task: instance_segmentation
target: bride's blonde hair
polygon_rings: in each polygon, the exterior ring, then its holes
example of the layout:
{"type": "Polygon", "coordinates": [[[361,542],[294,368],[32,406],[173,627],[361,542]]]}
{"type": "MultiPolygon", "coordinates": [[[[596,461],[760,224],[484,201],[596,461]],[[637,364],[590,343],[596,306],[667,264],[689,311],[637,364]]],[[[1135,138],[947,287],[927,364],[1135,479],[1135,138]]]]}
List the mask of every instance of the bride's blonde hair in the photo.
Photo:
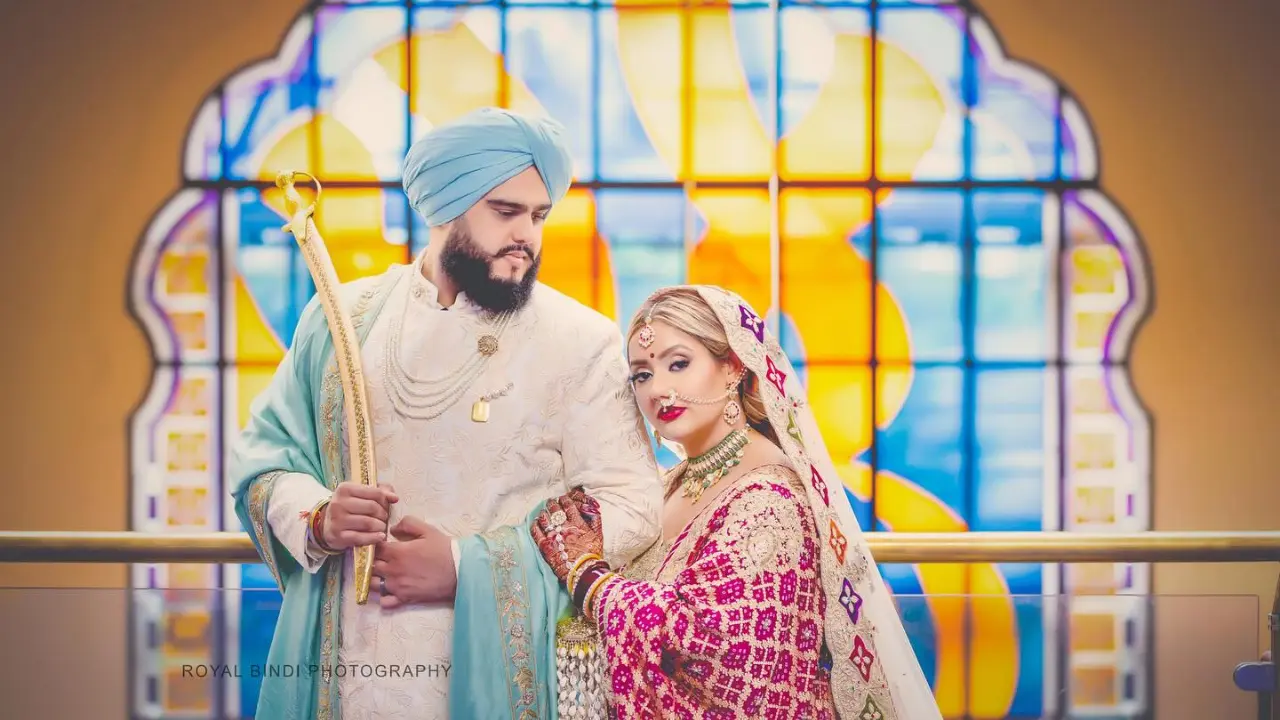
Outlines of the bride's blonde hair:
{"type": "MultiPolygon", "coordinates": [[[[644,302],[632,319],[627,334],[628,341],[650,320],[654,322],[660,321],[691,336],[700,342],[718,362],[727,362],[734,357],[725,329],[713,310],[696,290],[688,287],[673,287],[657,291],[644,302]]],[[[760,393],[759,380],[754,373],[744,367],[744,375],[738,387],[739,402],[748,425],[778,445],[778,437],[768,420],[765,404],[760,393]]]]}

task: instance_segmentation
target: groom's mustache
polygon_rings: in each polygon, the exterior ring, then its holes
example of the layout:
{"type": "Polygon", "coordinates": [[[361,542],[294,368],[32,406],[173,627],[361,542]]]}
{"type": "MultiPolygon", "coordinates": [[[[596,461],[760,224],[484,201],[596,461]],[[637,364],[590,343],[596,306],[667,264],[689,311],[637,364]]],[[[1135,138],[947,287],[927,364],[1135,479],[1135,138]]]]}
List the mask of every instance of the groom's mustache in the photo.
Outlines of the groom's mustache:
{"type": "Polygon", "coordinates": [[[523,245],[515,244],[502,248],[499,252],[495,254],[495,257],[500,258],[510,254],[516,254],[523,255],[526,259],[531,260],[533,259],[532,254],[528,247],[523,245]]]}

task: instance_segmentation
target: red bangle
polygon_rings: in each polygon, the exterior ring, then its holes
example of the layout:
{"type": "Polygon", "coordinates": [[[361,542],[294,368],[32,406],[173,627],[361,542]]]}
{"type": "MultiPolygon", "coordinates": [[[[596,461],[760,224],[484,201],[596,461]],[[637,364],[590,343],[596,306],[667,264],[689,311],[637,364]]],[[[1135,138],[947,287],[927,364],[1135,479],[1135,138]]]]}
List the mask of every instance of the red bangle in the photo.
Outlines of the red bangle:
{"type": "Polygon", "coordinates": [[[581,611],[585,611],[584,604],[589,590],[598,579],[611,571],[609,565],[603,561],[595,561],[581,571],[574,585],[573,601],[575,606],[581,611]]]}
{"type": "Polygon", "coordinates": [[[310,515],[309,526],[309,531],[313,541],[319,549],[328,554],[337,554],[339,553],[326,544],[323,538],[324,512],[330,503],[329,498],[320,502],[312,511],[310,515]]]}

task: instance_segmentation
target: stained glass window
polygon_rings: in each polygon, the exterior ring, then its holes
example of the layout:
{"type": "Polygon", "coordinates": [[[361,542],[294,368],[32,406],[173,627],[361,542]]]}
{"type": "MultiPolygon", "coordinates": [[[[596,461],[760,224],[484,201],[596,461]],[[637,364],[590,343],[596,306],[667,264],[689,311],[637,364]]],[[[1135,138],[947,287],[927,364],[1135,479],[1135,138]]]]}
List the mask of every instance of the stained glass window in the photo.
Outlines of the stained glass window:
{"type": "MultiPolygon", "coordinates": [[[[971,4],[893,0],[669,3],[663,0],[316,3],[299,14],[274,57],[229,75],[196,111],[182,162],[183,187],[157,214],[141,242],[133,279],[133,306],[155,349],[155,381],[132,426],[133,529],[171,532],[241,530],[230,507],[224,457],[253,397],[265,386],[314,287],[283,223],[271,179],[279,168],[312,169],[327,183],[317,215],[341,278],[354,279],[411,259],[427,236],[399,187],[398,166],[408,144],[430,127],[483,104],[553,115],[570,128],[578,182],[547,227],[543,281],[624,322],[652,289],[680,282],[716,283],[735,289],[770,316],[808,389],[811,403],[864,527],[898,531],[1135,531],[1149,528],[1149,422],[1130,385],[1125,356],[1148,301],[1147,269],[1134,230],[1100,188],[1096,145],[1082,107],[1054,78],[1005,57],[995,31],[971,4]]],[[[947,716],[1033,718],[1060,707],[1109,716],[1142,711],[1148,694],[1148,620],[1131,596],[1151,589],[1144,565],[1042,566],[885,566],[895,592],[932,596],[906,613],[914,643],[947,716]],[[1106,595],[1055,605],[1017,597],[1082,591],[1106,595]]],[[[193,588],[272,588],[263,566],[138,566],[135,584],[172,589],[135,609],[134,695],[139,716],[252,712],[256,678],[184,679],[176,662],[263,663],[278,606],[271,590],[225,599],[193,588]]]]}

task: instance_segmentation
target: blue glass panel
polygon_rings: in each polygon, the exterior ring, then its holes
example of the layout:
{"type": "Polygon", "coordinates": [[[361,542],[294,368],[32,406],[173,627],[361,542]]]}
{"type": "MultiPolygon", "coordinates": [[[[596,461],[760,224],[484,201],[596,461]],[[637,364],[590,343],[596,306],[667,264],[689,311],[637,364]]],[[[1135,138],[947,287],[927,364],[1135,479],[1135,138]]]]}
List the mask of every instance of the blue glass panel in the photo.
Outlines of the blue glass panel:
{"type": "MultiPolygon", "coordinates": [[[[885,362],[916,362],[959,361],[964,355],[964,339],[961,308],[962,264],[962,244],[964,197],[959,191],[909,190],[900,189],[881,202],[877,211],[879,241],[877,272],[879,279],[897,301],[910,333],[911,348],[909,357],[895,355],[891,349],[877,348],[878,357],[885,362]]],[[[865,248],[868,240],[865,233],[854,240],[865,248]]]]}
{"type": "MultiPolygon", "coordinates": [[[[225,191],[224,200],[224,217],[228,235],[229,271],[243,280],[263,320],[281,343],[287,345],[291,340],[302,309],[314,293],[314,286],[309,272],[292,236],[282,230],[282,217],[262,202],[261,192],[251,188],[225,191]]],[[[254,357],[238,348],[234,359],[238,362],[264,362],[272,358],[254,357]]]]}
{"type": "Polygon", "coordinates": [[[589,41],[595,23],[589,10],[540,8],[509,10],[506,14],[506,67],[514,82],[522,82],[531,92],[543,109],[566,127],[568,143],[574,160],[576,181],[595,179],[595,149],[592,47],[589,41]],[[577,39],[573,42],[562,41],[565,37],[577,39]]]}
{"type": "MultiPolygon", "coordinates": [[[[781,346],[796,371],[797,379],[803,387],[807,387],[805,367],[807,360],[807,354],[802,337],[792,318],[783,313],[777,320],[778,338],[781,346]]],[[[766,318],[766,322],[770,322],[772,317],[766,318]]]]}
{"type": "MultiPolygon", "coordinates": [[[[964,371],[957,367],[924,367],[915,369],[910,392],[897,418],[888,428],[882,429],[877,434],[877,460],[880,470],[892,472],[937,498],[960,518],[966,515],[966,494],[963,481],[963,427],[962,406],[964,371]]],[[[885,510],[878,500],[878,512],[885,514],[885,510]]]]}
{"type": "Polygon", "coordinates": [[[403,256],[406,262],[414,256],[408,247],[409,233],[408,227],[412,217],[421,217],[409,207],[408,199],[402,189],[397,188],[383,190],[383,237],[386,243],[406,247],[403,256]]]}
{"type": "Polygon", "coordinates": [[[1055,178],[1057,162],[1058,88],[1050,76],[1006,60],[988,26],[975,23],[971,44],[973,81],[970,114],[970,129],[973,147],[973,178],[983,180],[1047,180],[1055,178]]]}
{"type": "MultiPolygon", "coordinates": [[[[681,15],[675,12],[647,11],[652,13],[648,43],[620,45],[618,34],[618,10],[602,9],[597,11],[599,95],[597,111],[599,119],[600,165],[597,171],[601,179],[625,181],[670,181],[675,177],[679,167],[670,167],[657,153],[638,114],[622,70],[619,54],[640,55],[650,69],[653,86],[662,89],[652,102],[665,104],[665,109],[651,108],[657,115],[682,117],[684,82],[681,61],[684,49],[681,15]]],[[[682,127],[664,127],[660,130],[683,135],[682,127]]]]}
{"type": "MultiPolygon", "coordinates": [[[[277,58],[234,75],[225,84],[225,133],[224,164],[228,179],[273,179],[279,168],[261,168],[260,164],[267,150],[289,132],[310,133],[316,94],[316,79],[309,33],[293,32],[287,38],[277,58]]],[[[313,143],[307,142],[298,154],[289,157],[307,168],[315,167],[315,161],[308,152],[313,143]]]]}
{"type": "Polygon", "coordinates": [[[1097,180],[1097,147],[1087,121],[1077,103],[1066,96],[1062,100],[1061,115],[1058,121],[1060,149],[1060,171],[1063,179],[1072,180],[1097,180]]]}
{"type": "Polygon", "coordinates": [[[975,241],[975,285],[976,301],[975,354],[983,361],[1041,361],[1055,359],[1050,344],[1057,309],[1052,291],[1053,269],[1056,265],[1056,248],[1045,243],[1044,223],[1057,223],[1056,203],[1043,190],[975,191],[973,210],[975,241]]]}
{"type": "Polygon", "coordinates": [[[506,0],[507,3],[514,6],[525,5],[564,6],[584,6],[588,7],[593,4],[593,0],[506,0]]]}
{"type": "Polygon", "coordinates": [[[625,329],[634,313],[652,292],[663,286],[682,284],[686,278],[686,255],[684,249],[684,226],[687,207],[684,192],[677,190],[632,190],[614,189],[595,192],[598,232],[608,245],[617,285],[617,307],[619,323],[625,329]]]}
{"type": "Polygon", "coordinates": [[[1053,406],[1046,403],[1046,394],[1057,394],[1053,372],[1042,368],[1030,369],[988,369],[975,371],[976,392],[975,423],[975,505],[971,525],[972,530],[1001,531],[1034,531],[1042,529],[1045,498],[1046,474],[1056,472],[1048,456],[1057,452],[1057,447],[1045,438],[1056,430],[1045,417],[1053,406]]]}
{"type": "Polygon", "coordinates": [[[685,255],[681,247],[664,244],[636,243],[610,243],[611,258],[615,273],[619,298],[619,325],[628,324],[635,311],[649,295],[661,287],[680,284],[685,276],[685,255]]]}
{"type": "Polygon", "coordinates": [[[883,55],[877,66],[877,176],[891,179],[954,180],[964,175],[963,117],[959,109],[964,75],[964,11],[949,8],[887,8],[879,10],[878,41],[906,55],[916,68],[892,55],[883,55]]]}
{"type": "Polygon", "coordinates": [[[1016,691],[1008,712],[1009,718],[1041,718],[1044,706],[1046,642],[1051,641],[1046,637],[1045,614],[1057,611],[1057,604],[1053,597],[1045,598],[1040,596],[1040,590],[1024,591],[1014,588],[1021,586],[1039,586],[1041,571],[1038,565],[1026,566],[1024,571],[1020,566],[1000,565],[1009,583],[1015,613],[1018,650],[1018,670],[1016,691]]]}
{"type": "Polygon", "coordinates": [[[938,637],[932,608],[926,599],[914,565],[892,564],[878,564],[879,569],[886,583],[898,600],[899,614],[925,676],[932,687],[936,683],[938,658],[938,637]]]}
{"type": "MultiPolygon", "coordinates": [[[[229,660],[232,666],[241,668],[239,680],[240,717],[250,718],[254,717],[262,683],[261,673],[250,672],[255,668],[268,668],[268,654],[281,607],[282,598],[272,582],[272,589],[244,589],[237,593],[240,602],[238,636],[239,656],[229,660]]],[[[227,593],[230,599],[234,600],[234,595],[227,593]]]]}
{"type": "Polygon", "coordinates": [[[318,168],[324,178],[346,180],[394,180],[399,178],[401,163],[407,149],[406,45],[408,15],[405,7],[363,7],[354,8],[324,7],[316,13],[318,87],[317,113],[325,117],[316,128],[319,149],[318,168]],[[372,60],[381,57],[383,62],[372,60]]]}

